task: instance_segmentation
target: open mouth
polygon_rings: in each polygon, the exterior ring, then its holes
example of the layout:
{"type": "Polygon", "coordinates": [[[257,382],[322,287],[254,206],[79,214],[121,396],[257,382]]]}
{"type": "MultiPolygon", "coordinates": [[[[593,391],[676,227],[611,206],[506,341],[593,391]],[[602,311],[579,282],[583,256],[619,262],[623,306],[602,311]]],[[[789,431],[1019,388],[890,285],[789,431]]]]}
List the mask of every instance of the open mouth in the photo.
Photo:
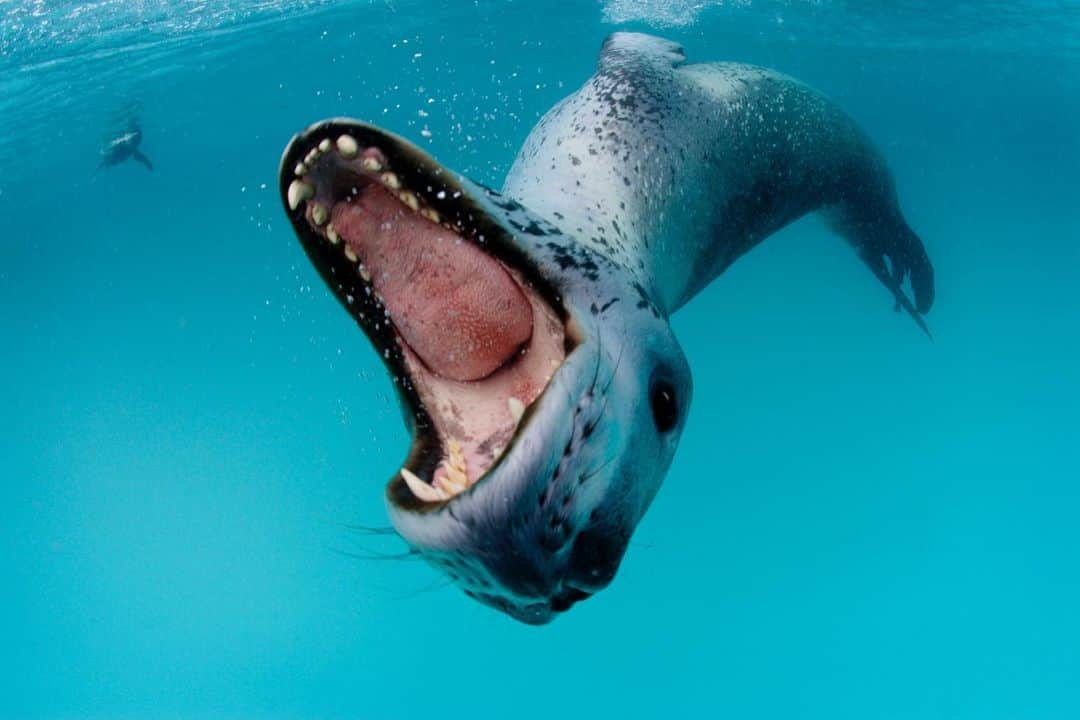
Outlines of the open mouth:
{"type": "Polygon", "coordinates": [[[337,121],[320,124],[293,140],[283,159],[282,190],[294,227],[317,269],[384,358],[405,403],[414,441],[408,458],[387,489],[392,501],[415,510],[437,507],[476,486],[507,455],[527,417],[569,351],[565,319],[554,298],[501,226],[488,217],[450,173],[404,142],[361,124],[337,121]]]}

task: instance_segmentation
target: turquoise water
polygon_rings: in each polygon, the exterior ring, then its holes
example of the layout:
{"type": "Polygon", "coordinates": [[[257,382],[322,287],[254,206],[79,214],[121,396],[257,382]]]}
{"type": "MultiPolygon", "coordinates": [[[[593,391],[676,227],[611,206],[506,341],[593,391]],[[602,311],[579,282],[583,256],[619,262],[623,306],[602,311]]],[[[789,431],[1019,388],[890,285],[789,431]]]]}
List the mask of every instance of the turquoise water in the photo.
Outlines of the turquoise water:
{"type": "Polygon", "coordinates": [[[1074,718],[1080,716],[1080,328],[1076,273],[1080,267],[1080,5],[1074,2],[773,2],[441,3],[419,2],[0,2],[0,214],[4,235],[0,282],[3,459],[0,546],[0,718],[430,718],[727,717],[770,718],[1074,718]],[[373,350],[323,286],[298,245],[276,198],[277,158],[291,134],[323,116],[352,115],[407,135],[452,167],[496,187],[536,118],[587,78],[604,35],[619,28],[659,33],[683,43],[691,61],[728,59],[767,65],[799,77],[837,100],[874,138],[893,167],[905,213],[933,257],[939,283],[929,342],[820,220],[804,218],[751,252],[672,320],[695,373],[695,399],[674,465],[611,586],[546,627],[527,627],[468,599],[389,536],[355,529],[387,526],[381,491],[409,444],[389,381],[373,350]],[[101,140],[137,114],[155,172],[130,162],[95,173],[101,140]]]}

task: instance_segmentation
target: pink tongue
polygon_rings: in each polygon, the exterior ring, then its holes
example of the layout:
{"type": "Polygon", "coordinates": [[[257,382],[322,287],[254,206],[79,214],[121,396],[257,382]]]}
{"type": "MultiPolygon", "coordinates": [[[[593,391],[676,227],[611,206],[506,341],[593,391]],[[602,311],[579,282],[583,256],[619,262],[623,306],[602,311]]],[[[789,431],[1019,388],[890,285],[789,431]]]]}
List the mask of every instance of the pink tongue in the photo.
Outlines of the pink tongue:
{"type": "Polygon", "coordinates": [[[527,299],[505,269],[496,261],[469,242],[412,211],[381,186],[369,185],[353,202],[338,202],[332,210],[332,222],[339,236],[351,246],[372,276],[372,284],[381,295],[398,333],[429,369],[441,376],[462,382],[486,377],[510,359],[532,336],[532,311],[527,299]]]}

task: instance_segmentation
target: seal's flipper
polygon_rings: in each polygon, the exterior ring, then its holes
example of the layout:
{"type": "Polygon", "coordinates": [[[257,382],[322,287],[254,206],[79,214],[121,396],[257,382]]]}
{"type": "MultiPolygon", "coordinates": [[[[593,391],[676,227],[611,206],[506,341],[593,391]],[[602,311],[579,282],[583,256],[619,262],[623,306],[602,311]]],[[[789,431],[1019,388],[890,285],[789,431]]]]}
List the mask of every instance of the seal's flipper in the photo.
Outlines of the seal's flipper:
{"type": "Polygon", "coordinates": [[[152,163],[148,157],[140,151],[136,149],[132,153],[132,157],[137,161],[144,165],[148,170],[153,171],[153,167],[152,163]]]}
{"type": "Polygon", "coordinates": [[[903,290],[902,283],[906,272],[901,265],[890,257],[892,273],[886,268],[884,260],[885,256],[880,254],[876,255],[863,252],[860,258],[880,281],[884,285],[893,293],[896,302],[895,310],[904,309],[931,340],[932,335],[922,316],[929,308],[933,297],[932,270],[928,263],[919,270],[911,269],[911,282],[915,297],[914,305],[903,290]],[[926,273],[929,273],[929,297],[925,291],[926,273]]]}
{"type": "Polygon", "coordinates": [[[859,193],[840,204],[832,206],[822,211],[828,226],[851,244],[863,262],[895,298],[895,310],[904,309],[929,337],[930,333],[922,316],[929,312],[934,302],[934,274],[932,264],[921,240],[898,212],[894,190],[884,193],[859,193]],[[910,283],[911,295],[905,294],[904,280],[910,283]]]}

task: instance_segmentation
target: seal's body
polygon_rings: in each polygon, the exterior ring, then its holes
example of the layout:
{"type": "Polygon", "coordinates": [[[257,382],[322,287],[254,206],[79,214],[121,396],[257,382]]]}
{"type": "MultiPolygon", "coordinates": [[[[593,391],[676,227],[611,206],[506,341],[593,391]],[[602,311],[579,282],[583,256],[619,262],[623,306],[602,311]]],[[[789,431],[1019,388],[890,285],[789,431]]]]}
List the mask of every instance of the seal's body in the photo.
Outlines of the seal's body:
{"type": "Polygon", "coordinates": [[[543,118],[525,142],[500,194],[477,185],[444,167],[407,141],[367,124],[343,119],[320,122],[292,140],[282,160],[281,194],[303,247],[338,299],[374,342],[395,378],[414,446],[387,490],[387,510],[400,537],[475,598],[528,623],[543,623],[611,582],[634,529],[660,486],[683,428],[691,394],[690,370],[668,323],[669,315],[762,239],[805,213],[820,210],[919,325],[933,301],[933,274],[926,252],[900,213],[891,177],[874,146],[843,112],[800,82],[760,68],[732,64],[686,65],[679,46],[653,36],[619,33],[606,40],[596,74],[543,118]],[[909,277],[913,301],[902,288],[909,277]]]}
{"type": "Polygon", "coordinates": [[[503,191],[575,238],[632,270],[654,291],[658,303],[667,313],[675,310],[759,241],[808,212],[821,211],[919,322],[934,300],[932,270],[923,247],[900,214],[892,178],[880,154],[853,121],[830,101],[798,81],[767,69],[731,63],[685,65],[681,47],[657,37],[620,33],[606,41],[596,74],[577,92],[548,112],[529,136],[507,178],[503,191]],[[908,273],[916,296],[914,308],[904,297],[899,284],[908,273]],[[889,258],[891,277],[882,276],[889,258]]]}

